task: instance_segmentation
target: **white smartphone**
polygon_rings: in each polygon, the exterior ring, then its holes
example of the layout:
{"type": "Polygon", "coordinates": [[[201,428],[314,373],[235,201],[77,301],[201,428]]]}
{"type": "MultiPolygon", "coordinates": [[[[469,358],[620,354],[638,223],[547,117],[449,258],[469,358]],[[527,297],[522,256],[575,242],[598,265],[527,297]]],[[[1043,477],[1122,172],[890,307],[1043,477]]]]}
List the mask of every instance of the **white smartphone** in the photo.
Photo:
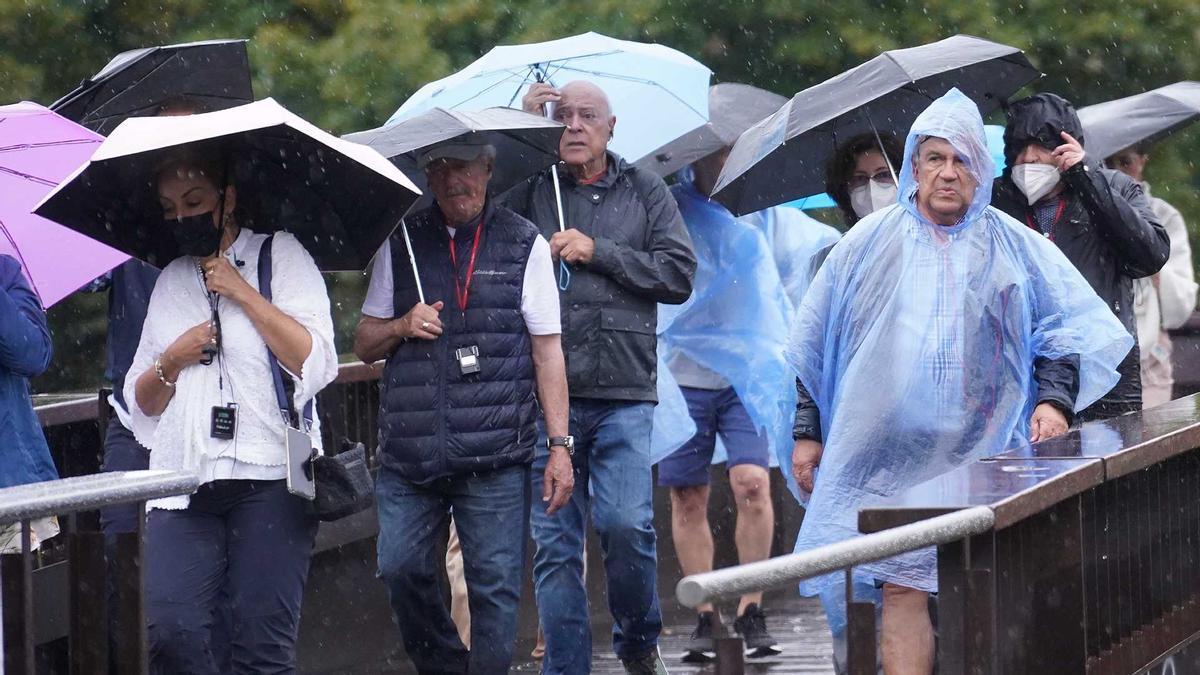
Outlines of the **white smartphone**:
{"type": "Polygon", "coordinates": [[[315,483],[311,475],[311,471],[306,470],[311,461],[313,450],[312,441],[308,434],[289,425],[286,430],[287,462],[287,470],[286,479],[288,491],[292,494],[311,501],[315,498],[315,483]]]}

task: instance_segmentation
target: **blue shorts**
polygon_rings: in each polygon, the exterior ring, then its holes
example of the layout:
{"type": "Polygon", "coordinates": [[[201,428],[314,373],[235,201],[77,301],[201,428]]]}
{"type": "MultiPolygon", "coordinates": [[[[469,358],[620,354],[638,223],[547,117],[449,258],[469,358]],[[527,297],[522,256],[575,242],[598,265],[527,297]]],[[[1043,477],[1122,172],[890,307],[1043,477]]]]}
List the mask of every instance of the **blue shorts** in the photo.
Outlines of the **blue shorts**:
{"type": "Polygon", "coordinates": [[[697,427],[697,433],[681,447],[658,463],[658,484],[662,486],[685,487],[706,485],[710,484],[710,469],[716,445],[716,435],[720,435],[728,456],[727,467],[749,464],[769,469],[769,445],[767,437],[759,434],[747,411],[731,386],[720,390],[710,390],[681,387],[689,412],[697,427]]]}

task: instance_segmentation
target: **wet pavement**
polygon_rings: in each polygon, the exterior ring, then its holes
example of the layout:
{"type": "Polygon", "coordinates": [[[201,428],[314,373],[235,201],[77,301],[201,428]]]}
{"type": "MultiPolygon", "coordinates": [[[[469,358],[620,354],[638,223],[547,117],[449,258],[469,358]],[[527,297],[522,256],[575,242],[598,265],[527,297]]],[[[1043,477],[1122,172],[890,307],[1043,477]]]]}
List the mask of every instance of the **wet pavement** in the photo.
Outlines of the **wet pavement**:
{"type": "MultiPolygon", "coordinates": [[[[305,599],[301,630],[299,668],[303,675],[344,675],[411,674],[416,672],[407,659],[391,616],[383,585],[375,576],[373,518],[369,537],[352,536],[314,557],[305,599]]],[[[830,638],[818,600],[800,598],[793,588],[768,593],[765,602],[769,629],[784,648],[780,655],[766,659],[747,661],[746,673],[833,673],[830,638]]],[[[674,600],[674,589],[681,575],[671,536],[669,498],[665,489],[655,489],[655,526],[658,536],[658,586],[665,627],[659,644],[671,674],[715,673],[714,666],[684,664],[679,660],[695,626],[695,615],[674,600]]],[[[588,590],[592,611],[593,673],[623,673],[623,669],[611,649],[611,619],[608,613],[599,543],[590,536],[588,550],[588,590]]],[[[724,473],[715,471],[709,515],[717,548],[716,563],[720,568],[737,562],[732,540],[735,520],[724,473]]],[[[781,475],[773,470],[772,495],[776,519],[772,555],[790,552],[803,513],[783,487],[781,475]]],[[[512,673],[537,673],[539,664],[529,657],[534,645],[537,622],[527,560],[525,583],[519,613],[516,655],[512,673]]],[[[731,627],[736,603],[721,605],[726,624],[731,627]]]]}

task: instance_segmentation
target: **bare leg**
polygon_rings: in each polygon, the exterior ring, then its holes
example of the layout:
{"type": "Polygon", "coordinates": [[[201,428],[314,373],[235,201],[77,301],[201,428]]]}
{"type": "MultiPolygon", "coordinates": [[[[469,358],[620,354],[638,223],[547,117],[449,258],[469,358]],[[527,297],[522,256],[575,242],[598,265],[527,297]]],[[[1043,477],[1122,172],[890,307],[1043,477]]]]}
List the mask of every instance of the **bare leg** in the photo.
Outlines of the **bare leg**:
{"type": "MultiPolygon", "coordinates": [[[[764,560],[769,557],[773,532],[773,507],[770,500],[769,475],[766,469],[752,464],[745,464],[732,467],[729,474],[733,494],[737,507],[735,539],[740,564],[764,560]]],[[[750,603],[762,604],[762,591],[741,596],[737,612],[740,617],[750,603]]]]}
{"type": "Polygon", "coordinates": [[[928,608],[928,593],[886,582],[883,587],[882,656],[885,675],[928,675],[932,673],[934,660],[934,636],[928,608]]]}
{"type": "MultiPolygon", "coordinates": [[[[711,531],[707,516],[707,511],[710,489],[706,484],[700,486],[674,487],[670,489],[672,508],[672,532],[676,551],[684,576],[711,571],[713,566],[714,545],[711,531]]],[[[714,610],[711,604],[706,603],[696,607],[697,612],[709,612],[714,610]]]]}

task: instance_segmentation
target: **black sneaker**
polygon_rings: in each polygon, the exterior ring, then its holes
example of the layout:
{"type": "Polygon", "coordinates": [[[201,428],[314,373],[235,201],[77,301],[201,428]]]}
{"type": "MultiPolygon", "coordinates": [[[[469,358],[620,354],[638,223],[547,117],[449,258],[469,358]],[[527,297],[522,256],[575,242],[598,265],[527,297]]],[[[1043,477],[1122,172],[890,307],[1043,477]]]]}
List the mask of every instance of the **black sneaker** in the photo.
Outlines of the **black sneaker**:
{"type": "Polygon", "coordinates": [[[669,675],[667,670],[659,655],[658,650],[654,650],[638,657],[621,660],[627,675],[669,675]]]}
{"type": "Polygon", "coordinates": [[[734,627],[737,634],[742,637],[745,647],[745,655],[749,658],[761,658],[779,654],[782,650],[767,630],[766,615],[756,603],[750,603],[742,615],[735,620],[734,627]]]}
{"type": "Polygon", "coordinates": [[[710,611],[699,613],[697,627],[693,632],[689,643],[681,659],[685,663],[707,663],[713,661],[716,655],[713,623],[714,613],[710,611]]]}

